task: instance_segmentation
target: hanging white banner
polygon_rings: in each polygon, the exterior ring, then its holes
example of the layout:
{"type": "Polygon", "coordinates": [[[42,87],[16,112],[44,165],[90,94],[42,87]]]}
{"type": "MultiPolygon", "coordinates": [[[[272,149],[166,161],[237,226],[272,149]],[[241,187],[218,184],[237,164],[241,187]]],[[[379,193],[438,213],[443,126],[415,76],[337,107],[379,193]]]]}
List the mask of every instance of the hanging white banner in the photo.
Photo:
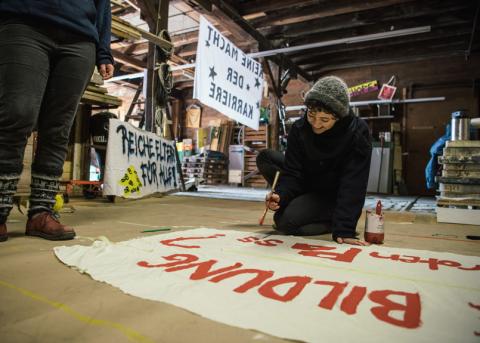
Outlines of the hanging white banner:
{"type": "Polygon", "coordinates": [[[125,122],[115,119],[110,119],[103,193],[105,195],[114,195],[129,198],[139,198],[153,193],[169,191],[178,188],[179,180],[174,145],[173,141],[166,140],[150,132],[141,130],[125,122]]]}
{"type": "Polygon", "coordinates": [[[211,24],[201,15],[197,53],[193,97],[231,118],[253,129],[258,130],[260,111],[260,104],[262,99],[263,77],[262,67],[260,63],[249,57],[226,38],[211,24]]]}
{"type": "Polygon", "coordinates": [[[64,263],[90,275],[93,279],[111,284],[126,293],[143,298],[167,302],[194,312],[207,318],[238,327],[257,330],[273,335],[294,340],[320,342],[478,342],[480,331],[480,258],[427,251],[388,248],[379,246],[359,247],[289,236],[275,236],[228,230],[196,229],[146,237],[113,244],[99,241],[90,246],[55,247],[55,254],[64,263]]]}

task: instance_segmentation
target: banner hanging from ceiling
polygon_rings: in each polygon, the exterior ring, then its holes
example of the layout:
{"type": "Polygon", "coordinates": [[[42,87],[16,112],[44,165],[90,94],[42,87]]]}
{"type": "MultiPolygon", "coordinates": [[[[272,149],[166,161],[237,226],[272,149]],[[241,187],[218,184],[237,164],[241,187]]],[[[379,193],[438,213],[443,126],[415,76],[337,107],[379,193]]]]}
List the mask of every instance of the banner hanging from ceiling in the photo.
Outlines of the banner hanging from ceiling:
{"type": "Polygon", "coordinates": [[[64,263],[78,270],[89,274],[93,279],[110,284],[129,294],[143,298],[170,303],[216,321],[243,328],[257,330],[276,336],[299,341],[322,342],[478,342],[480,334],[480,258],[447,253],[376,246],[361,247],[296,237],[202,228],[193,230],[173,232],[116,243],[97,241],[91,246],[65,246],[55,248],[55,254],[64,263]]]}
{"type": "Polygon", "coordinates": [[[139,198],[151,194],[173,190],[179,188],[179,178],[176,161],[174,142],[161,138],[153,133],[141,130],[126,122],[115,119],[110,119],[103,193],[105,195],[113,195],[128,198],[139,198]]]}
{"type": "Polygon", "coordinates": [[[218,111],[236,121],[256,130],[259,126],[260,106],[262,98],[263,82],[263,73],[261,64],[248,56],[223,35],[210,23],[202,16],[200,20],[199,38],[198,42],[193,97],[199,100],[204,104],[218,111]]]}

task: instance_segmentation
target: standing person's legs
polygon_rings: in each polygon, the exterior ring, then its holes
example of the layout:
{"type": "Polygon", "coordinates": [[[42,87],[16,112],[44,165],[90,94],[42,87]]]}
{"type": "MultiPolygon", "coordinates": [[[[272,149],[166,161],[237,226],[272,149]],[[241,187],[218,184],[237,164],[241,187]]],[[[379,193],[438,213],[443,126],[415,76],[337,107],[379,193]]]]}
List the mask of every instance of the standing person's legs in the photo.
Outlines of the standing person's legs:
{"type": "Polygon", "coordinates": [[[13,205],[13,197],[16,191],[18,180],[23,168],[23,159],[26,143],[36,123],[49,73],[49,52],[52,46],[50,40],[45,36],[19,21],[14,19],[8,19],[2,18],[0,22],[0,241],[7,239],[5,222],[13,205]]]}
{"type": "Polygon", "coordinates": [[[284,166],[285,156],[282,152],[277,151],[269,149],[265,149],[260,152],[256,159],[257,167],[260,173],[267,181],[272,186],[275,176],[276,172],[278,171],[282,172],[284,166]]]}
{"type": "Polygon", "coordinates": [[[315,193],[307,193],[293,199],[283,211],[277,211],[274,216],[275,225],[277,230],[290,235],[318,235],[328,233],[332,231],[331,222],[335,204],[335,198],[330,199],[326,196],[315,193]]]}
{"type": "Polygon", "coordinates": [[[75,234],[73,230],[52,221],[51,211],[55,202],[55,196],[59,190],[59,179],[63,171],[63,165],[66,156],[69,136],[78,104],[91,76],[95,60],[95,44],[91,42],[78,40],[73,42],[62,42],[60,38],[51,61],[51,70],[38,120],[38,142],[35,159],[32,166],[32,177],[29,216],[29,221],[27,225],[27,235],[35,235],[50,239],[66,239],[73,238],[75,234]]]}

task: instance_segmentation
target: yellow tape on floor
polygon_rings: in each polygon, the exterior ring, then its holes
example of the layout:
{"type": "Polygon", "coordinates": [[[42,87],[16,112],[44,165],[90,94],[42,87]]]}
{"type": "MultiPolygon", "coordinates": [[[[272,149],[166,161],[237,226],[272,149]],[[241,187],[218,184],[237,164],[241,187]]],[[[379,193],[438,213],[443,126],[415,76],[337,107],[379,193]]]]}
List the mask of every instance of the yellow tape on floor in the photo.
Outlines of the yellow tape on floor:
{"type": "Polygon", "coordinates": [[[48,305],[54,308],[56,308],[66,313],[72,317],[82,322],[90,325],[115,329],[120,332],[133,342],[146,343],[154,342],[149,338],[144,336],[130,328],[126,327],[121,324],[105,320],[97,319],[82,314],[74,310],[67,305],[50,300],[40,295],[1,280],[0,281],[0,286],[11,289],[29,298],[48,305]]]}

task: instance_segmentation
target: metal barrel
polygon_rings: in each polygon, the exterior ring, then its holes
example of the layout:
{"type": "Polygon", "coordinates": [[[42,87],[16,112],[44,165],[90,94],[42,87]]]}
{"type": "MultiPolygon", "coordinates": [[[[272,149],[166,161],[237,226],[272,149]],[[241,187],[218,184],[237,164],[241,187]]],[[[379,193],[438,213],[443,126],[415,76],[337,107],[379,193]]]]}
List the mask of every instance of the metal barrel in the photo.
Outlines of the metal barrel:
{"type": "Polygon", "coordinates": [[[465,140],[470,140],[470,119],[465,111],[461,110],[460,111],[456,111],[451,114],[452,141],[465,140]]]}

